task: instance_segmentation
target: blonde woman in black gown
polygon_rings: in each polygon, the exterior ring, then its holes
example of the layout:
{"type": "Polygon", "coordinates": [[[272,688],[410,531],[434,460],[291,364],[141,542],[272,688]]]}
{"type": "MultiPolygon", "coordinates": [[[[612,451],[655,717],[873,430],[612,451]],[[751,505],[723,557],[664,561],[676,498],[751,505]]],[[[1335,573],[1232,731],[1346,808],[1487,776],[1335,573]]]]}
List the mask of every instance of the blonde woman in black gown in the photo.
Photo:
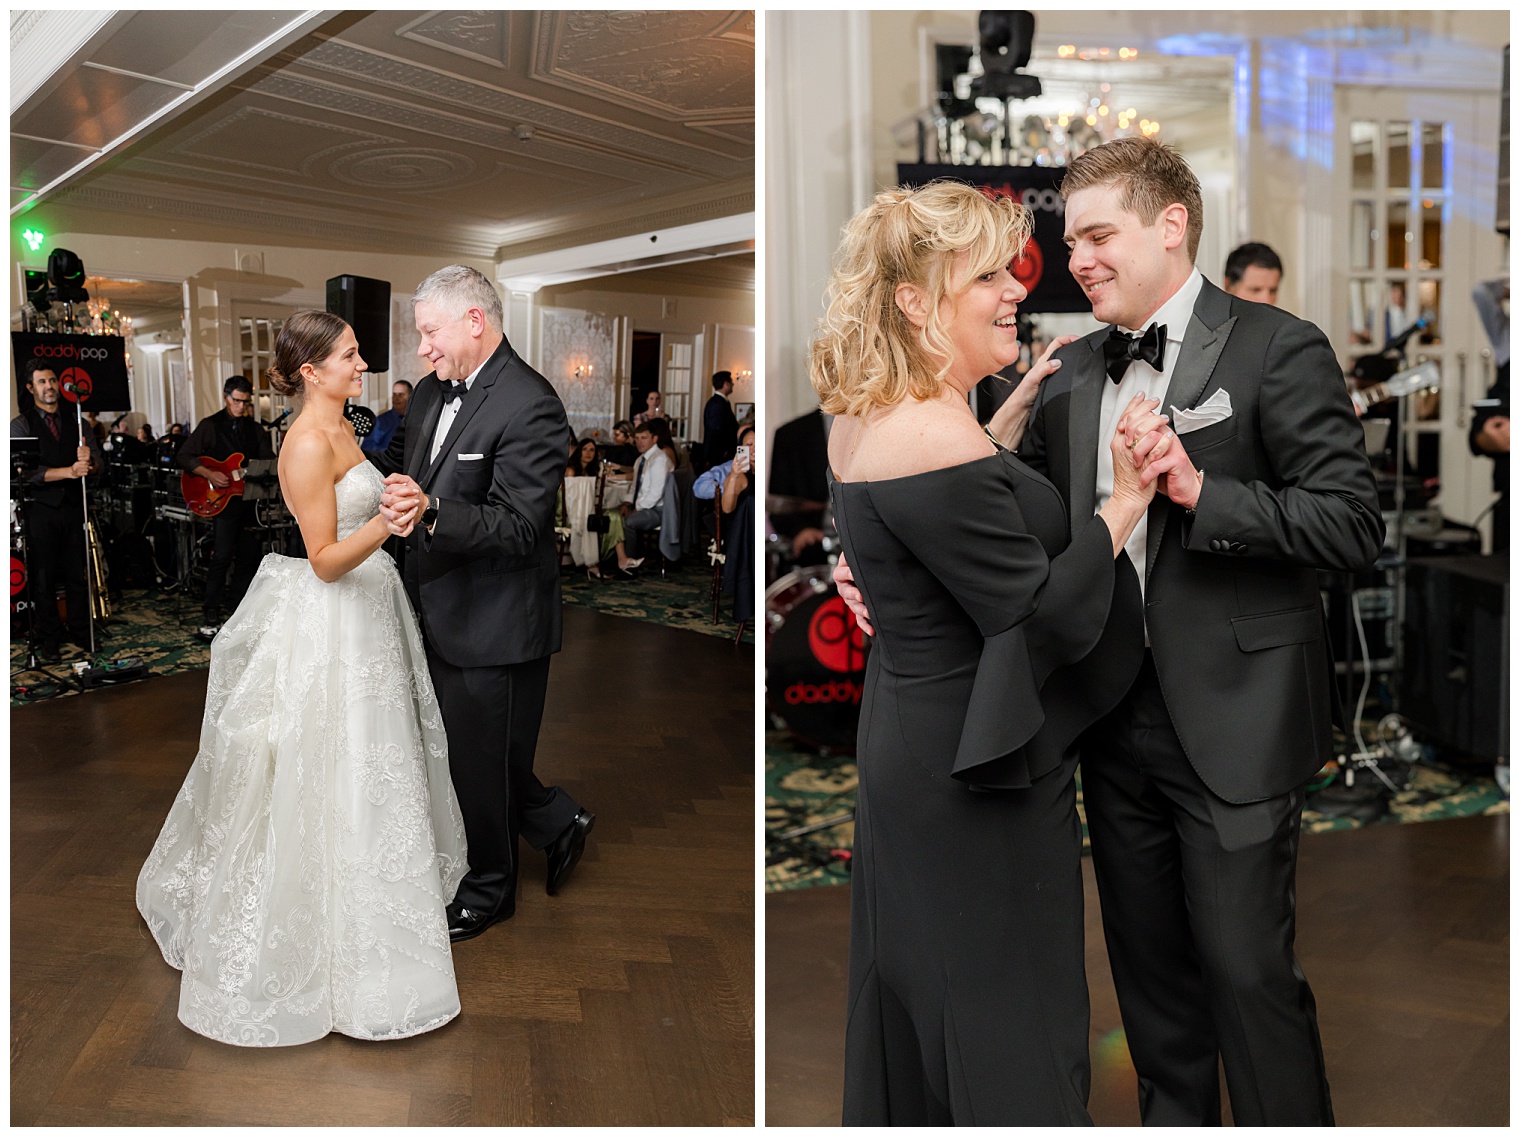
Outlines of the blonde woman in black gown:
{"type": "MultiPolygon", "coordinates": [[[[1124,545],[1155,491],[1143,487],[1129,442],[1156,428],[1155,403],[1135,399],[1126,410],[1113,443],[1117,484],[1111,501],[1074,536],[1057,490],[983,433],[967,403],[973,385],[1018,358],[1014,313],[1025,292],[1008,270],[1032,231],[1023,207],[954,182],[886,192],[848,224],[829,287],[829,309],[811,349],[811,376],[825,412],[836,415],[829,443],[832,503],[847,558],[875,626],[858,737],[860,780],[854,864],[844,1118],[845,1124],[1087,1124],[1089,1069],[1079,825],[1073,783],[1076,735],[1120,700],[1140,663],[1139,649],[1114,651],[1107,638],[1138,631],[1141,597],[1124,545]]],[[[1018,438],[1040,381],[1053,367],[1047,354],[999,413],[998,436],[1018,438]]]]}

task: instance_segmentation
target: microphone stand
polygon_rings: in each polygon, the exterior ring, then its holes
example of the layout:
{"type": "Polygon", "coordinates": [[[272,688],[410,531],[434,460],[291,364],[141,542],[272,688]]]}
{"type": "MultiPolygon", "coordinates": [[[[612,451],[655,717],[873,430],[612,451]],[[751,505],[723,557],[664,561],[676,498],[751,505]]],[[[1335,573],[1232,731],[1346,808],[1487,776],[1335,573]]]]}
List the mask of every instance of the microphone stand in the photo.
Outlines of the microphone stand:
{"type": "MultiPolygon", "coordinates": [[[[89,653],[92,663],[96,654],[95,618],[94,612],[96,597],[90,550],[90,526],[87,481],[87,476],[80,479],[81,489],[84,568],[87,590],[87,616],[89,623],[89,653]]],[[[74,392],[79,444],[89,448],[85,439],[82,401],[76,388],[74,392]]]]}

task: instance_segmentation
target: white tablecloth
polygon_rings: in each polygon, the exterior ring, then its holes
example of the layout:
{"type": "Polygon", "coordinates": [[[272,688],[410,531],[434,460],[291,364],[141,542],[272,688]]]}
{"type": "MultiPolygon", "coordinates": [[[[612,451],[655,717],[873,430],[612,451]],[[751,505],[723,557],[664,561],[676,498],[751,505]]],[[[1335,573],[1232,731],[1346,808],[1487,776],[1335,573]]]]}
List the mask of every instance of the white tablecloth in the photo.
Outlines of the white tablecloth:
{"type": "MultiPolygon", "coordinates": [[[[566,511],[566,524],[571,531],[570,550],[573,561],[578,565],[594,565],[600,561],[600,533],[587,530],[587,518],[595,508],[597,479],[593,477],[566,477],[564,484],[566,511]]],[[[603,500],[603,511],[614,509],[629,496],[629,483],[609,480],[606,484],[603,500]]]]}

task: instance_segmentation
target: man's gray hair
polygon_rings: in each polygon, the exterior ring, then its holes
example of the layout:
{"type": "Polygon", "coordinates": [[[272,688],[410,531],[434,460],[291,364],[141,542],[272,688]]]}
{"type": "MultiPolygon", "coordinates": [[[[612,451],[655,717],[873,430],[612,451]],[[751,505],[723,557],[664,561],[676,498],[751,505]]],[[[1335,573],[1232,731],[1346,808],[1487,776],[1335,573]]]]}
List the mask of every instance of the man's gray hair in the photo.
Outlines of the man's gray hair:
{"type": "Polygon", "coordinates": [[[480,308],[494,331],[501,331],[503,327],[503,309],[499,295],[487,277],[474,268],[462,265],[451,265],[434,272],[418,285],[411,298],[411,303],[427,302],[437,306],[456,318],[461,317],[471,307],[480,308]]]}

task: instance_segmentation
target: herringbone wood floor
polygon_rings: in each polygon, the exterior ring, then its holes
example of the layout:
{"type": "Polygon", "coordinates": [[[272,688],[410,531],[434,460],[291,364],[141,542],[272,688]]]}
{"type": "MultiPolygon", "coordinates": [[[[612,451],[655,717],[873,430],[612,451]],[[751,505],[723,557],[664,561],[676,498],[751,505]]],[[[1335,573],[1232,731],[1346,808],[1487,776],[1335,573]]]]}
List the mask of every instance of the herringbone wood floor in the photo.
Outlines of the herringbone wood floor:
{"type": "Polygon", "coordinates": [[[443,1029],[408,1040],[370,1044],[334,1035],[307,1046],[263,1051],[227,1047],[191,1033],[176,1018],[179,973],[166,964],[134,908],[135,879],[196,750],[206,674],[188,673],[12,711],[12,1124],[142,1124],[753,1124],[754,944],[753,647],[567,606],[565,650],[555,659],[537,766],[543,781],[561,783],[599,817],[582,862],[558,898],[544,895],[544,859],[526,846],[517,915],[453,951],[464,1013],[443,1029]]]}

